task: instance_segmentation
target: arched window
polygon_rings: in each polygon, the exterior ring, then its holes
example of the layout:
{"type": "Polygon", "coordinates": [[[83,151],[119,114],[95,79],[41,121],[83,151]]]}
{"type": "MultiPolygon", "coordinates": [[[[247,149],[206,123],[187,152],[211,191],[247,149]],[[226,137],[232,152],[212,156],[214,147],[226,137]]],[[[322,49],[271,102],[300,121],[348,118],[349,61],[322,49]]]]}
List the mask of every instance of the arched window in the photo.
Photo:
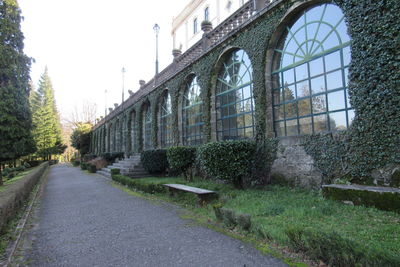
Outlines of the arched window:
{"type": "Polygon", "coordinates": [[[136,145],[136,115],[135,111],[132,111],[130,114],[130,130],[129,128],[131,138],[129,142],[130,142],[131,146],[131,152],[135,151],[136,145]]]}
{"type": "Polygon", "coordinates": [[[197,82],[197,78],[195,75],[187,84],[183,99],[182,111],[183,133],[183,141],[184,145],[199,145],[203,143],[203,124],[204,126],[203,117],[203,102],[201,96],[201,89],[197,82]]]}
{"type": "Polygon", "coordinates": [[[168,147],[172,145],[173,144],[172,131],[172,121],[171,98],[169,93],[165,93],[163,97],[160,104],[160,121],[161,147],[168,147]]]}
{"type": "Polygon", "coordinates": [[[149,105],[146,105],[143,110],[142,114],[143,116],[142,120],[143,122],[142,126],[143,132],[143,137],[144,147],[143,145],[144,150],[147,150],[152,148],[151,128],[152,126],[152,117],[150,107],[149,105]]]}
{"type": "Polygon", "coordinates": [[[244,50],[236,50],[231,52],[224,62],[218,77],[216,92],[217,131],[218,140],[228,140],[250,138],[254,137],[254,105],[253,92],[252,69],[251,61],[244,50]]]}
{"type": "Polygon", "coordinates": [[[351,123],[354,117],[354,112],[350,105],[348,91],[348,66],[351,60],[350,43],[350,38],[347,33],[347,29],[341,9],[334,4],[323,4],[303,12],[298,20],[292,26],[287,28],[286,35],[281,43],[282,47],[275,50],[276,67],[273,72],[274,116],[275,131],[277,136],[291,136],[341,130],[347,128],[351,123]]]}

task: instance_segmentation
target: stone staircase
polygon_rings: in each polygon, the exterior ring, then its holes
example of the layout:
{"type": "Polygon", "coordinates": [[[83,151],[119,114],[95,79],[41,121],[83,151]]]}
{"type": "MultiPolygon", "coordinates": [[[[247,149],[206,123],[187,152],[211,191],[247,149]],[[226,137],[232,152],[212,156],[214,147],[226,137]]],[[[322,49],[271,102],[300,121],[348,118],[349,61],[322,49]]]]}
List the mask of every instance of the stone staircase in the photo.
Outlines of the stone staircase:
{"type": "Polygon", "coordinates": [[[149,176],[153,176],[150,174],[144,169],[140,160],[140,154],[138,153],[122,160],[116,160],[116,162],[96,172],[99,174],[111,179],[111,169],[117,168],[120,169],[121,174],[124,175],[134,178],[151,177],[149,176]]]}

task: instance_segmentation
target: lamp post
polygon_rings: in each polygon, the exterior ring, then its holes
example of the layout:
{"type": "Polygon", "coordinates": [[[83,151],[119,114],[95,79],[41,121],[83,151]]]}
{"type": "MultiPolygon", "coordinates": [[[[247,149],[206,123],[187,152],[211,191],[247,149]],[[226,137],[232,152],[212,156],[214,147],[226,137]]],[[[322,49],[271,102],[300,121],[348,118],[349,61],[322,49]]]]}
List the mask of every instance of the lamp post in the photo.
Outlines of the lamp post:
{"type": "Polygon", "coordinates": [[[158,24],[155,24],[153,28],[154,31],[156,35],[156,54],[155,71],[156,76],[158,73],[158,36],[160,28],[158,24]]]}
{"type": "Polygon", "coordinates": [[[107,89],[105,89],[105,118],[107,115],[107,89]]]}
{"type": "Polygon", "coordinates": [[[124,101],[124,79],[125,73],[126,71],[124,67],[122,69],[122,101],[121,103],[125,102],[124,101]]]}

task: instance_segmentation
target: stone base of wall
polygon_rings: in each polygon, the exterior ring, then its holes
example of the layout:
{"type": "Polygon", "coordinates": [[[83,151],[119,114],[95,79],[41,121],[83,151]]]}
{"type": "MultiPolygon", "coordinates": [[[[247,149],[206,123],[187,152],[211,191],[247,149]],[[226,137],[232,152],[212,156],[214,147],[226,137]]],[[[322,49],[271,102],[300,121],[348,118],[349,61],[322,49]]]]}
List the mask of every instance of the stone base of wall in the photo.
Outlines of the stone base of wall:
{"type": "Polygon", "coordinates": [[[277,157],[272,167],[271,178],[272,183],[275,184],[288,185],[298,187],[319,189],[322,183],[321,172],[313,165],[314,161],[305,151],[301,145],[301,137],[286,137],[288,138],[283,138],[279,141],[277,157]]]}

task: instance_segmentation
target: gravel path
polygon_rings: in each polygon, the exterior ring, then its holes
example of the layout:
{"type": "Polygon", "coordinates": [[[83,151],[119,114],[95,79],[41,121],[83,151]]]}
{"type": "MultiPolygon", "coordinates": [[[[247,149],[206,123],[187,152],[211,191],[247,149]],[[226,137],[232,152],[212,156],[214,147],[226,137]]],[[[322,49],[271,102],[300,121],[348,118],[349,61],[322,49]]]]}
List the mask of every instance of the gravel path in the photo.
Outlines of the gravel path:
{"type": "Polygon", "coordinates": [[[23,265],[36,266],[286,266],[280,260],[264,255],[249,245],[206,228],[198,226],[188,220],[180,219],[179,214],[180,208],[167,203],[158,204],[141,198],[132,196],[121,190],[110,185],[110,181],[98,175],[87,174],[76,168],[63,165],[52,166],[49,172],[49,179],[40,202],[35,211],[34,220],[36,226],[29,230],[27,235],[31,241],[31,246],[25,253],[25,260],[23,265]]]}

